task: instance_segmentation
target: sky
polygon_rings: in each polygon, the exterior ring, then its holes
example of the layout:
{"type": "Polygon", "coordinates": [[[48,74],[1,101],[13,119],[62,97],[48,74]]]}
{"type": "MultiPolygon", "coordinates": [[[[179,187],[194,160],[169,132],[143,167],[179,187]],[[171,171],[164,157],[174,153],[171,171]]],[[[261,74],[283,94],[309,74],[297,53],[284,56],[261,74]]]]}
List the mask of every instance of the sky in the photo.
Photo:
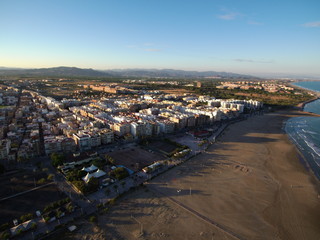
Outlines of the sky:
{"type": "Polygon", "coordinates": [[[175,69],[205,71],[223,71],[256,75],[293,74],[320,77],[320,0],[314,0],[180,0],[13,0],[0,0],[0,66],[9,67],[35,68],[65,66],[100,69],[139,68],[175,69]]]}

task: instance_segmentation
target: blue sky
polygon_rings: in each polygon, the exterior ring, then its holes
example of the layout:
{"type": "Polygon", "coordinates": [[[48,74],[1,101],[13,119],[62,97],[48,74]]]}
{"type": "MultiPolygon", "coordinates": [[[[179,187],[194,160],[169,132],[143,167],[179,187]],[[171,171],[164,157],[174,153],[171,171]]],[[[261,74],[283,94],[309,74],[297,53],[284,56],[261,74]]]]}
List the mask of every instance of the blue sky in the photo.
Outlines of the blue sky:
{"type": "Polygon", "coordinates": [[[99,69],[126,68],[168,68],[190,70],[211,70],[263,75],[285,73],[320,76],[320,0],[271,0],[267,1],[253,0],[105,0],[94,0],[45,0],[0,0],[0,66],[38,68],[42,67],[71,66],[99,69]]]}

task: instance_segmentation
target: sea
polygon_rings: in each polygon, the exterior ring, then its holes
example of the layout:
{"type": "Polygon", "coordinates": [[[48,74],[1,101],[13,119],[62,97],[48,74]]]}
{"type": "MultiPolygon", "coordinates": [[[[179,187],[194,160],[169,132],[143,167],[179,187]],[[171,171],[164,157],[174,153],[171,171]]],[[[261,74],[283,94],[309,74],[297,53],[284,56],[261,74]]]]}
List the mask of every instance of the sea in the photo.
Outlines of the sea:
{"type": "MultiPolygon", "coordinates": [[[[315,176],[320,180],[320,117],[294,117],[296,118],[291,118],[286,122],[285,129],[287,133],[291,139],[296,145],[304,156],[315,176]]],[[[320,81],[309,81],[307,82],[297,82],[292,85],[294,85],[307,89],[320,92],[320,81]]],[[[318,100],[305,104],[304,111],[320,114],[320,98],[318,100]]]]}

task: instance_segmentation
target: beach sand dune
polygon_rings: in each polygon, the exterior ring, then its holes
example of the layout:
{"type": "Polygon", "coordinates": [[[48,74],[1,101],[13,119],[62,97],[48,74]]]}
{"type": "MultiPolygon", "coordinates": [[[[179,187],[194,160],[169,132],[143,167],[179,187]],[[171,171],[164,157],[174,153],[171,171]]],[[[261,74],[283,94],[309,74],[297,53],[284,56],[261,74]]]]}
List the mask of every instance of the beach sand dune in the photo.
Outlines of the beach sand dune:
{"type": "Polygon", "coordinates": [[[119,239],[112,232],[117,233],[125,239],[272,239],[320,239],[320,213],[319,184],[312,175],[303,165],[300,160],[299,154],[282,129],[283,123],[292,113],[281,112],[257,116],[229,126],[217,142],[204,153],[154,179],[148,183],[146,188],[127,196],[105,216],[101,218],[100,226],[110,233],[111,239],[119,239]],[[139,237],[140,233],[138,220],[143,226],[143,235],[139,237]],[[136,220],[129,216],[134,215],[136,220]]]}

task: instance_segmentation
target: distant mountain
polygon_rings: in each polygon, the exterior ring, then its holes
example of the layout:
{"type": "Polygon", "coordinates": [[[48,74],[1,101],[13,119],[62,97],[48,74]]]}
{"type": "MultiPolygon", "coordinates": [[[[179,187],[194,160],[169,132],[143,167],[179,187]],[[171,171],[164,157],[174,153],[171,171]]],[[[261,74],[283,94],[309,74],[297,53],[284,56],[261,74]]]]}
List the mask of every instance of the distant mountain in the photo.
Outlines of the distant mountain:
{"type": "Polygon", "coordinates": [[[54,68],[50,68],[28,69],[12,69],[0,68],[0,76],[25,76],[23,77],[29,76],[34,77],[38,76],[47,77],[106,77],[110,76],[108,73],[95,70],[91,69],[85,69],[73,67],[55,67],[54,68]]]}
{"type": "Polygon", "coordinates": [[[236,78],[253,78],[253,76],[246,75],[226,72],[206,71],[201,72],[199,71],[189,71],[169,69],[116,69],[114,70],[107,70],[103,71],[112,75],[120,76],[125,77],[149,77],[153,78],[156,77],[179,78],[197,78],[214,77],[231,78],[235,77],[236,78]]]}
{"type": "Polygon", "coordinates": [[[211,77],[234,78],[255,78],[252,76],[246,75],[226,72],[206,71],[202,72],[198,71],[190,71],[167,69],[125,69],[103,70],[85,69],[73,67],[62,67],[46,68],[32,69],[12,68],[0,67],[0,76],[10,76],[33,77],[135,77],[158,78],[202,78],[211,77]]]}

